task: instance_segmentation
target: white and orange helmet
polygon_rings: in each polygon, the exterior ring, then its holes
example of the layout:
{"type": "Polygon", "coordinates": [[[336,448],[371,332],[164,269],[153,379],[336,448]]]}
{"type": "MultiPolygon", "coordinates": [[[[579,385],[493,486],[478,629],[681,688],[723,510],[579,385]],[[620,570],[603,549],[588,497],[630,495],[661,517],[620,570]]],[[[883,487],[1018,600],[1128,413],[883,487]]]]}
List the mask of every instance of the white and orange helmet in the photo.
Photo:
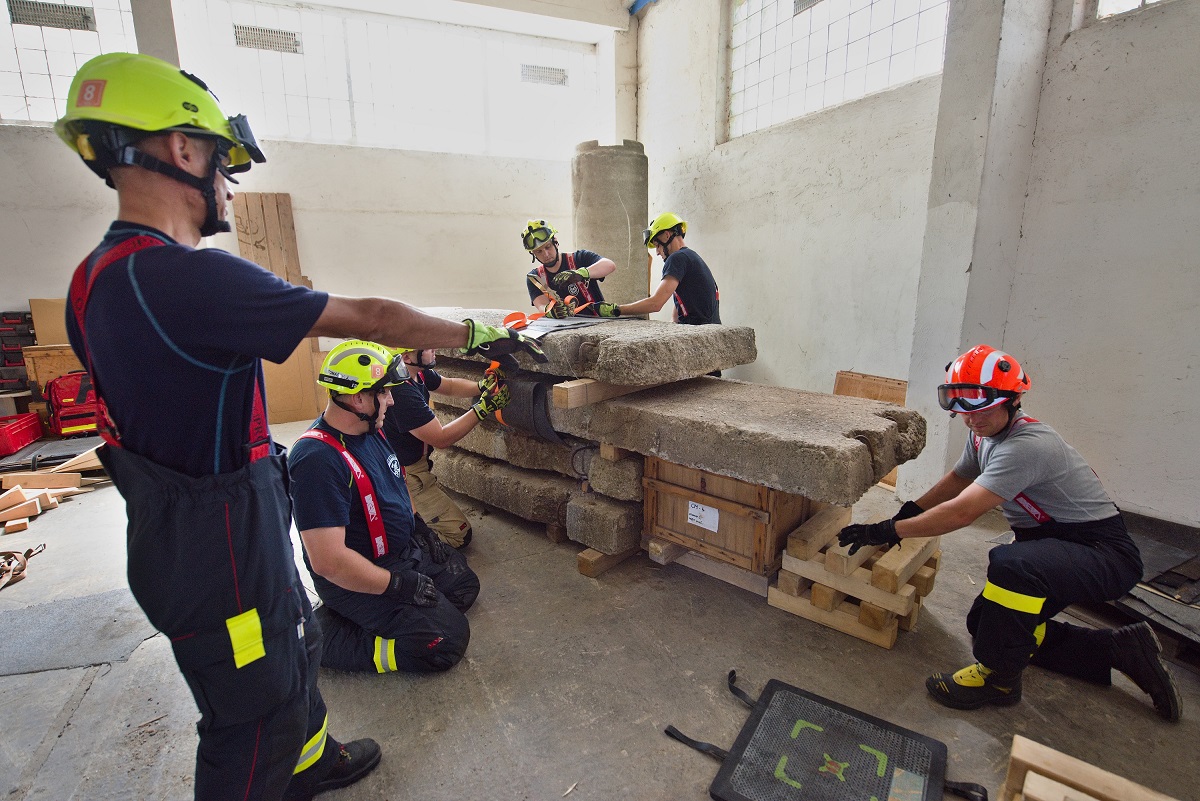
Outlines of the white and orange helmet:
{"type": "Polygon", "coordinates": [[[972,413],[993,407],[1009,401],[1017,403],[1022,394],[1031,388],[1031,382],[1015,358],[1004,352],[987,345],[978,345],[960,356],[947,366],[946,383],[938,387],[939,405],[945,410],[957,413],[972,413]]]}

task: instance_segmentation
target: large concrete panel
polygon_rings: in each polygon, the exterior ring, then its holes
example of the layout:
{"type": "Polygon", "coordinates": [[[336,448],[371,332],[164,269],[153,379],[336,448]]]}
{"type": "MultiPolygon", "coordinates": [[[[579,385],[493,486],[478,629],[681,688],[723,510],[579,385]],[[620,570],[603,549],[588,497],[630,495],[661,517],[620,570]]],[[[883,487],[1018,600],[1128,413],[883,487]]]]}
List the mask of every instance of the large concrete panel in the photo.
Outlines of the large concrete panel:
{"type": "Polygon", "coordinates": [[[563,526],[566,522],[567,504],[572,494],[580,489],[577,481],[543,471],[524,470],[458,450],[454,449],[440,453],[434,463],[434,472],[441,483],[451,490],[504,510],[528,520],[563,526]]]}
{"type": "Polygon", "coordinates": [[[606,554],[618,554],[640,546],[643,523],[642,504],[617,501],[591,493],[581,493],[572,497],[568,504],[566,530],[570,539],[606,554]]]}
{"type": "MultiPolygon", "coordinates": [[[[620,319],[591,326],[545,334],[539,341],[548,358],[548,363],[538,364],[525,354],[517,357],[523,369],[558,376],[593,379],[620,385],[655,385],[691,378],[753,362],[757,357],[754,329],[748,327],[715,325],[691,326],[636,319],[620,319]]],[[[494,309],[442,308],[425,309],[429,313],[451,320],[473,319],[484,324],[499,325],[508,312],[494,309]]],[[[455,349],[440,352],[446,357],[465,358],[455,349]]]]}

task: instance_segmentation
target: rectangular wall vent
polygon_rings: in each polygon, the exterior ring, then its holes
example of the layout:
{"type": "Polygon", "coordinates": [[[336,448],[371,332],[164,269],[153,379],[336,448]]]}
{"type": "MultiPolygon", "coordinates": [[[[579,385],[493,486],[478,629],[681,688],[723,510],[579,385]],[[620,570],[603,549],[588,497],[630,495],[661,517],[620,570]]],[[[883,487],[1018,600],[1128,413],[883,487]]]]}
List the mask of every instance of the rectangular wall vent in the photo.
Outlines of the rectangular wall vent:
{"type": "Polygon", "coordinates": [[[245,25],[234,24],[234,29],[236,45],[240,47],[299,54],[303,52],[299,35],[289,31],[245,25]]]}
{"type": "Polygon", "coordinates": [[[794,0],[794,15],[802,12],[818,4],[822,0],[794,0]]]}
{"type": "Polygon", "coordinates": [[[16,24],[86,31],[97,31],[93,8],[44,2],[36,0],[7,0],[11,23],[16,24]]]}
{"type": "Polygon", "coordinates": [[[561,68],[521,64],[521,82],[559,86],[568,86],[568,75],[567,70],[561,68]]]}

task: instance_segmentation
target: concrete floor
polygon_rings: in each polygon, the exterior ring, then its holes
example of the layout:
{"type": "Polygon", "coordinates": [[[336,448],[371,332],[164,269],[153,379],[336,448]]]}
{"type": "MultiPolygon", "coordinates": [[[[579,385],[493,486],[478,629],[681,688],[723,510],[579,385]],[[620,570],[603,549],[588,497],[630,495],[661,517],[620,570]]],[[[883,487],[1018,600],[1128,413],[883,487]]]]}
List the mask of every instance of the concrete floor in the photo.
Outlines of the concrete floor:
{"type": "MultiPolygon", "coordinates": [[[[468,554],[484,588],[470,615],[473,638],[465,661],[438,676],[358,675],[324,671],[320,683],[330,710],[331,732],[341,738],[374,737],[385,749],[381,766],[359,785],[323,797],[336,801],[375,799],[704,799],[718,764],[661,733],[668,723],[697,738],[729,747],[746,719],[748,710],[724,689],[725,672],[734,667],[752,696],[773,677],[941,740],[950,748],[949,779],[982,782],[996,798],[1013,733],[1025,735],[1180,799],[1200,799],[1195,744],[1200,738],[1200,677],[1182,666],[1173,667],[1186,704],[1182,723],[1161,722],[1139,690],[1122,677],[1103,690],[1035,669],[1026,673],[1025,700],[1017,707],[969,713],[944,709],[928,699],[922,682],[930,671],[956,669],[972,660],[962,616],[982,586],[988,541],[1006,532],[997,513],[944,541],[942,569],[915,631],[904,633],[890,652],[771,608],[757,596],[675,564],[660,568],[641,553],[594,580],[576,572],[576,543],[550,544],[542,528],[501,513],[471,507],[476,537],[468,554]]],[[[149,631],[127,661],[93,664],[81,653],[77,668],[0,676],[0,791],[5,799],[189,799],[197,713],[164,639],[149,631]]],[[[26,580],[0,592],[0,613],[124,588],[123,503],[110,487],[73,499],[33,522],[28,531],[0,538],[4,550],[46,542],[26,580]]],[[[896,508],[895,496],[876,487],[860,504],[860,513],[896,508]]],[[[299,432],[289,426],[277,433],[287,442],[299,432]]]]}

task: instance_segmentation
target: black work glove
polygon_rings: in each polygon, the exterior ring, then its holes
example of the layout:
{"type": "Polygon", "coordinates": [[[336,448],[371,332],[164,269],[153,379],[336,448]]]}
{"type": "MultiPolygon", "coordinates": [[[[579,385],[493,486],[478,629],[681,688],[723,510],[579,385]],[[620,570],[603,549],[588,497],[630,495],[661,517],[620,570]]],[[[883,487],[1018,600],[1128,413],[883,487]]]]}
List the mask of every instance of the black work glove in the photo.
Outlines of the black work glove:
{"type": "Polygon", "coordinates": [[[438,592],[432,578],[413,570],[406,570],[398,572],[392,572],[391,580],[388,587],[382,594],[397,597],[401,602],[423,607],[432,607],[438,605],[438,592]]]}
{"type": "Polygon", "coordinates": [[[530,354],[536,362],[547,362],[548,358],[534,340],[527,338],[508,328],[484,325],[469,318],[463,321],[468,327],[468,340],[463,352],[468,355],[476,355],[496,359],[522,350],[530,354]]]}
{"type": "Polygon", "coordinates": [[[853,555],[862,547],[872,545],[883,545],[892,546],[900,544],[900,540],[896,533],[894,520],[889,519],[881,522],[870,524],[854,524],[844,527],[838,535],[839,546],[850,546],[849,555],[853,555]]]}
{"type": "Polygon", "coordinates": [[[448,561],[453,550],[450,546],[442,542],[435,532],[427,525],[419,515],[414,514],[415,525],[413,538],[423,551],[428,554],[435,564],[444,564],[448,561]]]}
{"type": "Polygon", "coordinates": [[[924,513],[925,510],[912,501],[906,501],[895,515],[891,519],[896,522],[903,520],[912,518],[924,513]]]}

